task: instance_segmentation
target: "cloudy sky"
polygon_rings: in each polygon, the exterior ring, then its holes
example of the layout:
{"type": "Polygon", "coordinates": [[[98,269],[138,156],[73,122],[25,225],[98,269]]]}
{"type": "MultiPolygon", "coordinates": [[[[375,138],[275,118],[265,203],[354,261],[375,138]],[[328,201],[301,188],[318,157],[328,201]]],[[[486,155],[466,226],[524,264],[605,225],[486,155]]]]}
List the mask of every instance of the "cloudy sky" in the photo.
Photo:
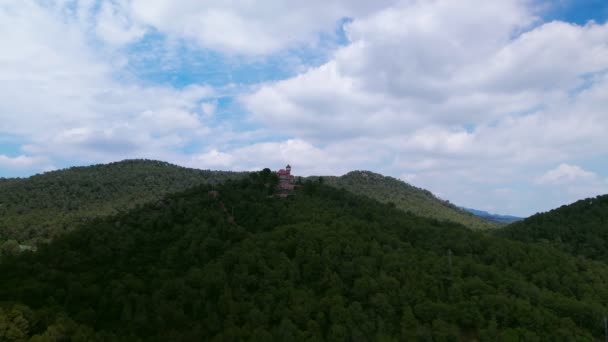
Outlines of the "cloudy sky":
{"type": "Polygon", "coordinates": [[[25,176],[54,169],[132,158],[159,159],[186,166],[208,169],[252,170],[267,167],[277,169],[290,162],[298,175],[340,175],[350,170],[365,169],[402,179],[460,205],[501,213],[527,215],[608,191],[608,2],[604,0],[396,0],[222,1],[178,0],[0,0],[0,177],[25,176]]]}

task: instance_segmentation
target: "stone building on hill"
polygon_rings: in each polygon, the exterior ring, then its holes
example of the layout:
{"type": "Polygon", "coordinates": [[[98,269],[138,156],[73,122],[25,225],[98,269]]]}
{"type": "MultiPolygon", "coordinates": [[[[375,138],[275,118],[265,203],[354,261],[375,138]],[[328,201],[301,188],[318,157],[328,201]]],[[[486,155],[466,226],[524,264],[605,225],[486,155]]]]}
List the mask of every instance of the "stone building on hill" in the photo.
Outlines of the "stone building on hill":
{"type": "Polygon", "coordinates": [[[291,166],[288,164],[285,168],[278,171],[277,174],[279,178],[278,191],[280,196],[287,196],[294,189],[295,185],[295,177],[291,173],[291,166]]]}

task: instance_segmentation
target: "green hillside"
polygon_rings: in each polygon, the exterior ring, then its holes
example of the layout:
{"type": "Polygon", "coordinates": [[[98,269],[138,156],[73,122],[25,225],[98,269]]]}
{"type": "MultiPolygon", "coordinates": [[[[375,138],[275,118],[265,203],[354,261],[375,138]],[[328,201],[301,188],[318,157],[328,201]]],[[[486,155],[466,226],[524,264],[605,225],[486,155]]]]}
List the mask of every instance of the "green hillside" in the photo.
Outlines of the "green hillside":
{"type": "Polygon", "coordinates": [[[540,213],[496,231],[496,234],[513,239],[526,242],[549,242],[558,247],[575,255],[581,255],[589,258],[608,262],[608,195],[604,195],[579,201],[575,203],[555,209],[545,213],[540,213]]]}
{"type": "Polygon", "coordinates": [[[243,176],[243,174],[221,171],[208,171],[184,168],[164,162],[145,160],[128,160],[120,162],[83,167],[76,167],[42,174],[22,179],[1,179],[0,184],[0,241],[13,239],[22,243],[33,244],[50,239],[71,229],[80,223],[94,217],[111,215],[157,199],[170,192],[180,191],[202,183],[214,183],[243,176]]]}
{"type": "Polygon", "coordinates": [[[460,223],[468,227],[475,229],[485,229],[499,227],[495,223],[484,220],[453,205],[436,197],[430,191],[415,187],[397,179],[385,176],[368,171],[354,171],[340,177],[323,177],[324,181],[329,185],[347,190],[357,194],[364,195],[384,203],[393,203],[395,207],[402,210],[411,212],[417,215],[460,223]]]}
{"type": "MultiPolygon", "coordinates": [[[[228,179],[243,177],[244,173],[190,169],[163,162],[147,160],[128,160],[114,163],[72,168],[40,174],[28,178],[6,179],[0,178],[0,241],[15,240],[22,244],[33,245],[49,240],[72,229],[82,223],[94,217],[101,217],[114,214],[158,199],[168,193],[181,191],[193,186],[205,183],[218,183],[228,179]]],[[[393,202],[397,208],[423,216],[444,220],[451,220],[473,228],[489,228],[495,225],[465,212],[450,204],[435,197],[428,191],[414,187],[395,179],[368,172],[355,171],[341,177],[323,177],[329,185],[342,187],[352,192],[365,195],[383,202],[393,202]]]]}
{"type": "Polygon", "coordinates": [[[411,340],[438,341],[478,340],[485,341],[592,341],[603,337],[603,317],[608,309],[608,265],[573,256],[547,245],[522,243],[471,230],[457,224],[418,217],[387,205],[312,181],[305,182],[286,200],[271,195],[278,179],[268,170],[212,188],[205,184],[115,217],[95,220],[82,229],[65,234],[37,251],[0,260],[0,340],[71,341],[325,341],[388,341],[411,340]]]}

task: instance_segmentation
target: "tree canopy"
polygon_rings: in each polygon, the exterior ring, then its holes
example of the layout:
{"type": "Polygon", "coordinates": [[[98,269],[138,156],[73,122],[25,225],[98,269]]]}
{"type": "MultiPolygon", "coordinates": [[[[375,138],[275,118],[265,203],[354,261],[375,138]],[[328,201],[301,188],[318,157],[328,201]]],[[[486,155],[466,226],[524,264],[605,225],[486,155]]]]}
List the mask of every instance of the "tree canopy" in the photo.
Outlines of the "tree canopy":
{"type": "Polygon", "coordinates": [[[127,160],[120,162],[83,167],[76,167],[37,175],[24,179],[1,179],[0,184],[0,241],[13,239],[26,244],[35,244],[49,240],[72,229],[90,218],[112,215],[120,211],[126,211],[139,205],[157,200],[168,193],[181,191],[193,186],[204,183],[214,184],[229,179],[244,177],[243,173],[189,169],[163,162],[147,160],[127,160]]]}
{"type": "Polygon", "coordinates": [[[497,235],[525,242],[547,242],[574,255],[579,255],[589,258],[608,262],[608,195],[577,201],[570,205],[563,206],[545,213],[540,213],[496,231],[497,235]]]}
{"type": "MultiPolygon", "coordinates": [[[[445,200],[440,199],[427,190],[413,186],[397,179],[368,171],[352,171],[340,177],[322,177],[328,185],[345,189],[353,193],[366,196],[384,203],[390,203],[400,210],[412,212],[417,215],[442,220],[457,222],[473,229],[487,229],[499,227],[496,223],[483,219],[456,206],[445,200]]],[[[310,177],[315,180],[318,177],[310,177]]]]}
{"type": "Polygon", "coordinates": [[[398,210],[388,205],[310,180],[303,183],[286,200],[273,195],[277,179],[269,169],[242,179],[215,186],[201,185],[124,213],[97,219],[42,246],[37,252],[5,257],[0,262],[0,337],[15,341],[25,338],[43,340],[49,336],[73,336],[72,340],[165,341],[236,340],[264,341],[277,340],[333,341],[354,340],[418,340],[455,341],[466,339],[509,341],[592,340],[603,335],[603,319],[608,301],[608,265],[571,255],[547,243],[530,244],[468,229],[458,224],[426,218],[398,210]]]}

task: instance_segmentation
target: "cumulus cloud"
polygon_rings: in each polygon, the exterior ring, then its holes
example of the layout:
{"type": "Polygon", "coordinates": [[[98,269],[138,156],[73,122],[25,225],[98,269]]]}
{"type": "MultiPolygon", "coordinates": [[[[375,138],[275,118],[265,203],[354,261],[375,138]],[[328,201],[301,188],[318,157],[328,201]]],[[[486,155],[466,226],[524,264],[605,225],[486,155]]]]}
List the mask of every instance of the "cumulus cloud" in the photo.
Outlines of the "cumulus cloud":
{"type": "MultiPolygon", "coordinates": [[[[75,162],[106,161],[129,157],[169,155],[173,151],[207,134],[209,130],[202,117],[200,103],[216,97],[216,89],[202,85],[192,85],[178,89],[167,86],[146,84],[120,75],[112,54],[91,46],[90,39],[79,18],[90,16],[94,2],[79,2],[73,10],[76,14],[66,14],[67,7],[51,2],[45,5],[30,1],[10,1],[0,5],[0,39],[3,43],[3,51],[0,60],[0,133],[8,133],[26,141],[21,151],[36,157],[70,159],[75,162]]],[[[126,2],[101,3],[99,20],[106,20],[108,6],[125,6],[126,2]]],[[[117,23],[109,22],[110,27],[122,29],[117,23]]]]}
{"type": "Polygon", "coordinates": [[[386,0],[374,1],[352,0],[291,2],[279,0],[271,0],[260,2],[244,0],[226,2],[191,0],[180,1],[162,0],[133,0],[130,13],[137,22],[154,28],[159,31],[175,37],[190,39],[197,42],[200,46],[234,54],[257,55],[272,53],[301,44],[317,45],[321,33],[330,34],[337,29],[337,22],[343,18],[354,17],[385,6],[391,2],[386,0]]]}
{"type": "Polygon", "coordinates": [[[185,164],[192,167],[207,169],[235,169],[234,163],[236,162],[235,158],[232,154],[218,151],[217,149],[212,149],[207,152],[194,155],[189,158],[189,160],[185,161],[185,164]]]}
{"type": "Polygon", "coordinates": [[[450,123],[459,123],[474,116],[487,116],[496,104],[510,110],[523,110],[531,105],[525,94],[492,94],[483,90],[487,85],[467,85],[474,71],[465,70],[490,57],[508,43],[510,36],[532,20],[523,6],[511,1],[483,5],[476,11],[464,11],[459,8],[471,8],[447,1],[408,2],[353,21],[344,27],[351,44],[338,50],[331,61],[294,78],[265,86],[254,94],[243,98],[245,104],[259,120],[286,128],[315,126],[300,134],[332,136],[335,132],[353,135],[372,132],[381,135],[421,126],[437,120],[450,123]],[[299,125],[291,124],[295,120],[299,125]]]}
{"type": "Polygon", "coordinates": [[[12,157],[0,154],[0,168],[10,169],[23,171],[24,170],[30,171],[33,170],[42,170],[46,171],[54,168],[48,159],[41,157],[33,157],[25,155],[21,155],[14,157],[12,157]]]}
{"type": "Polygon", "coordinates": [[[98,36],[105,41],[111,44],[119,46],[133,42],[143,37],[146,31],[144,26],[134,22],[130,15],[129,7],[130,2],[125,0],[105,1],[101,3],[99,12],[96,18],[96,24],[95,29],[98,36]]]}
{"type": "Polygon", "coordinates": [[[205,102],[201,104],[201,108],[204,115],[208,116],[212,116],[216,113],[218,105],[217,101],[212,101],[208,102],[205,102]]]}
{"type": "MultiPolygon", "coordinates": [[[[338,50],[329,62],[293,78],[262,86],[257,92],[241,98],[255,119],[299,136],[318,140],[340,139],[346,136],[395,135],[412,134],[431,125],[452,129],[468,125],[487,126],[489,132],[499,124],[503,129],[522,122],[524,114],[536,114],[539,120],[528,120],[528,125],[542,121],[567,121],[574,115],[588,115],[584,113],[557,114],[553,111],[565,104],[577,104],[577,94],[572,94],[581,84],[585,75],[601,72],[608,68],[608,46],[602,43],[608,39],[608,25],[591,24],[580,26],[555,22],[527,28],[535,20],[521,1],[479,4],[444,1],[408,3],[399,7],[392,7],[370,16],[355,20],[345,27],[351,44],[338,50]],[[543,108],[551,109],[550,113],[538,113],[543,108]]],[[[595,117],[602,126],[607,119],[595,117]]],[[[604,87],[602,83],[590,87],[604,87]]]]}
{"type": "Polygon", "coordinates": [[[597,175],[591,172],[585,170],[578,166],[566,164],[561,164],[556,168],[548,171],[537,179],[538,183],[543,184],[559,184],[579,182],[581,181],[586,182],[592,180],[597,180],[597,175]]]}
{"type": "Polygon", "coordinates": [[[604,194],[608,193],[608,178],[604,179],[596,173],[584,169],[577,165],[563,163],[556,167],[547,171],[535,180],[541,186],[540,191],[550,194],[549,201],[556,206],[562,204],[573,202],[580,199],[604,194]]]}

